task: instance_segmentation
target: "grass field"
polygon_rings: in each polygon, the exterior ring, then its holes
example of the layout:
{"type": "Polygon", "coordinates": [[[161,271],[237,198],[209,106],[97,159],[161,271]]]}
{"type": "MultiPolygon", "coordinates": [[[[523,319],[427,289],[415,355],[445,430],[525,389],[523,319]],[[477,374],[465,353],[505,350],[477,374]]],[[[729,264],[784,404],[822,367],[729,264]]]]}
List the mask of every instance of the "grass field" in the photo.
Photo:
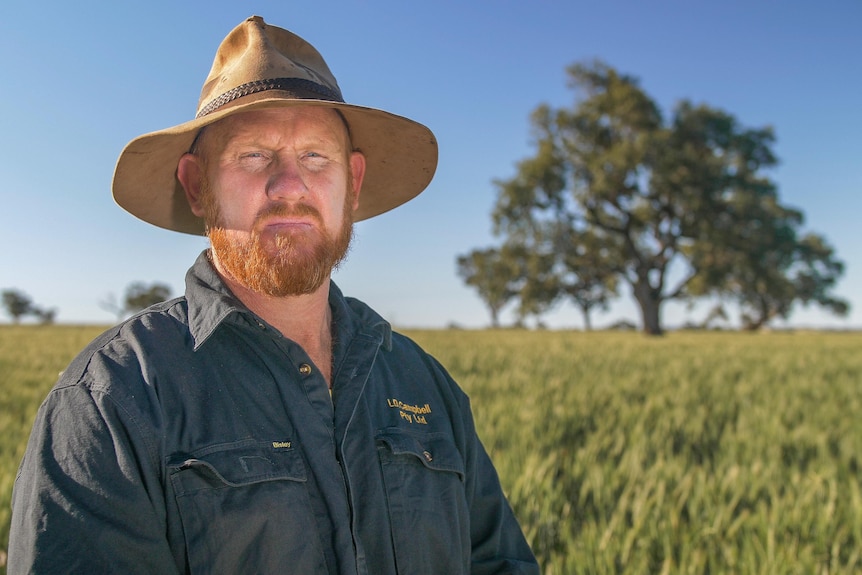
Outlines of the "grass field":
{"type": "MultiPolygon", "coordinates": [[[[600,333],[501,331],[411,331],[410,335],[442,361],[470,395],[479,431],[498,468],[505,489],[546,574],[740,573],[763,574],[836,574],[862,571],[862,334],[808,333],[673,333],[657,340],[630,333],[600,333]]],[[[101,330],[89,327],[0,326],[0,552],[7,546],[11,488],[35,410],[57,375],[76,351],[101,330]]]]}

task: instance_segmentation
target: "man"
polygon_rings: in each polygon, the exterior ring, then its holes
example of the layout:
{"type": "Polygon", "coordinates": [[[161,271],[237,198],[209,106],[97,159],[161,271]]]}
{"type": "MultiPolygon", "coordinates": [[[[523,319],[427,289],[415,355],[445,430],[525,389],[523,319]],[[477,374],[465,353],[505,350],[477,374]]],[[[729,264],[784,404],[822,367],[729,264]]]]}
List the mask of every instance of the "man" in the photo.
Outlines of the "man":
{"type": "Polygon", "coordinates": [[[8,573],[364,573],[538,573],[535,560],[503,494],[491,462],[476,436],[468,399],[438,363],[361,302],[344,297],[329,277],[348,250],[353,222],[379,214],[413,198],[428,185],[436,165],[436,143],[428,128],[392,114],[344,103],[338,85],[317,50],[298,37],[253,16],[232,31],[222,43],[202,91],[196,120],[133,140],[119,157],[113,184],[114,198],[131,213],[165,229],[209,235],[211,246],[189,270],[185,297],[154,306],[102,335],[72,362],[40,409],[14,489],[8,573]]]}

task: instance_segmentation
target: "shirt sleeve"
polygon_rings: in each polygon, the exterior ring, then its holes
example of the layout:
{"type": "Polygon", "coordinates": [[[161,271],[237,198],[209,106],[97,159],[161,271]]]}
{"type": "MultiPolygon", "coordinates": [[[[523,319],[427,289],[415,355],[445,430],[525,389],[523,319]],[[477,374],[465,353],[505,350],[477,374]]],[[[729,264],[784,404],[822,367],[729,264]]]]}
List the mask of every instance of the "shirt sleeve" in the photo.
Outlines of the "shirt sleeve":
{"type": "Polygon", "coordinates": [[[515,574],[536,575],[540,573],[538,564],[524,536],[521,528],[502,489],[497,472],[476,431],[469,399],[439,363],[434,360],[436,369],[443,374],[460,397],[462,428],[456,433],[462,436],[465,448],[465,490],[470,513],[471,575],[490,575],[515,574]]]}
{"type": "Polygon", "coordinates": [[[177,573],[177,565],[168,545],[164,493],[153,446],[149,446],[134,417],[107,395],[80,385],[56,388],[40,407],[14,487],[7,573],[177,573]]]}
{"type": "Polygon", "coordinates": [[[539,574],[539,569],[536,561],[501,487],[497,473],[479,438],[474,433],[473,438],[474,445],[467,473],[467,490],[471,519],[470,526],[472,546],[471,559],[471,574],[476,575],[505,574],[539,574]]]}

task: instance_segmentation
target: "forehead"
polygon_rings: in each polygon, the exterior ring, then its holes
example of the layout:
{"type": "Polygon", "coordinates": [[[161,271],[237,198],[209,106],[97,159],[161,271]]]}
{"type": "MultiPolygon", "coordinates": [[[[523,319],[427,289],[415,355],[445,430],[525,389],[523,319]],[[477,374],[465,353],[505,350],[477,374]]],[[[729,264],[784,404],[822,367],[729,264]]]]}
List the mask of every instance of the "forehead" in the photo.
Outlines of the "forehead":
{"type": "Polygon", "coordinates": [[[318,106],[294,106],[292,107],[271,108],[242,112],[222,119],[203,129],[199,137],[200,141],[207,140],[207,146],[215,145],[217,149],[236,141],[254,141],[267,140],[284,141],[299,137],[332,140],[347,147],[349,140],[347,125],[342,116],[335,109],[318,106]]]}

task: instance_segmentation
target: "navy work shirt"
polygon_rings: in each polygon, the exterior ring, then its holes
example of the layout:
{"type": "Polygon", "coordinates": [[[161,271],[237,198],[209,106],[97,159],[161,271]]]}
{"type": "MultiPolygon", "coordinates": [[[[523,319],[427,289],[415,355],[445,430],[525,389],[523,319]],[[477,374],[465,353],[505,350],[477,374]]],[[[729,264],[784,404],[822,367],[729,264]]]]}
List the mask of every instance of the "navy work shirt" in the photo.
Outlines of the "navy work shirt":
{"type": "Polygon", "coordinates": [[[98,337],[70,364],[39,410],[14,489],[8,573],[202,573],[395,574],[538,573],[538,567],[503,494],[496,473],[475,432],[468,399],[440,365],[408,338],[391,332],[389,325],[362,302],[344,297],[333,284],[329,298],[334,324],[332,391],[303,349],[254,315],[230,293],[203,254],[187,274],[186,296],[152,307],[98,337]]]}

